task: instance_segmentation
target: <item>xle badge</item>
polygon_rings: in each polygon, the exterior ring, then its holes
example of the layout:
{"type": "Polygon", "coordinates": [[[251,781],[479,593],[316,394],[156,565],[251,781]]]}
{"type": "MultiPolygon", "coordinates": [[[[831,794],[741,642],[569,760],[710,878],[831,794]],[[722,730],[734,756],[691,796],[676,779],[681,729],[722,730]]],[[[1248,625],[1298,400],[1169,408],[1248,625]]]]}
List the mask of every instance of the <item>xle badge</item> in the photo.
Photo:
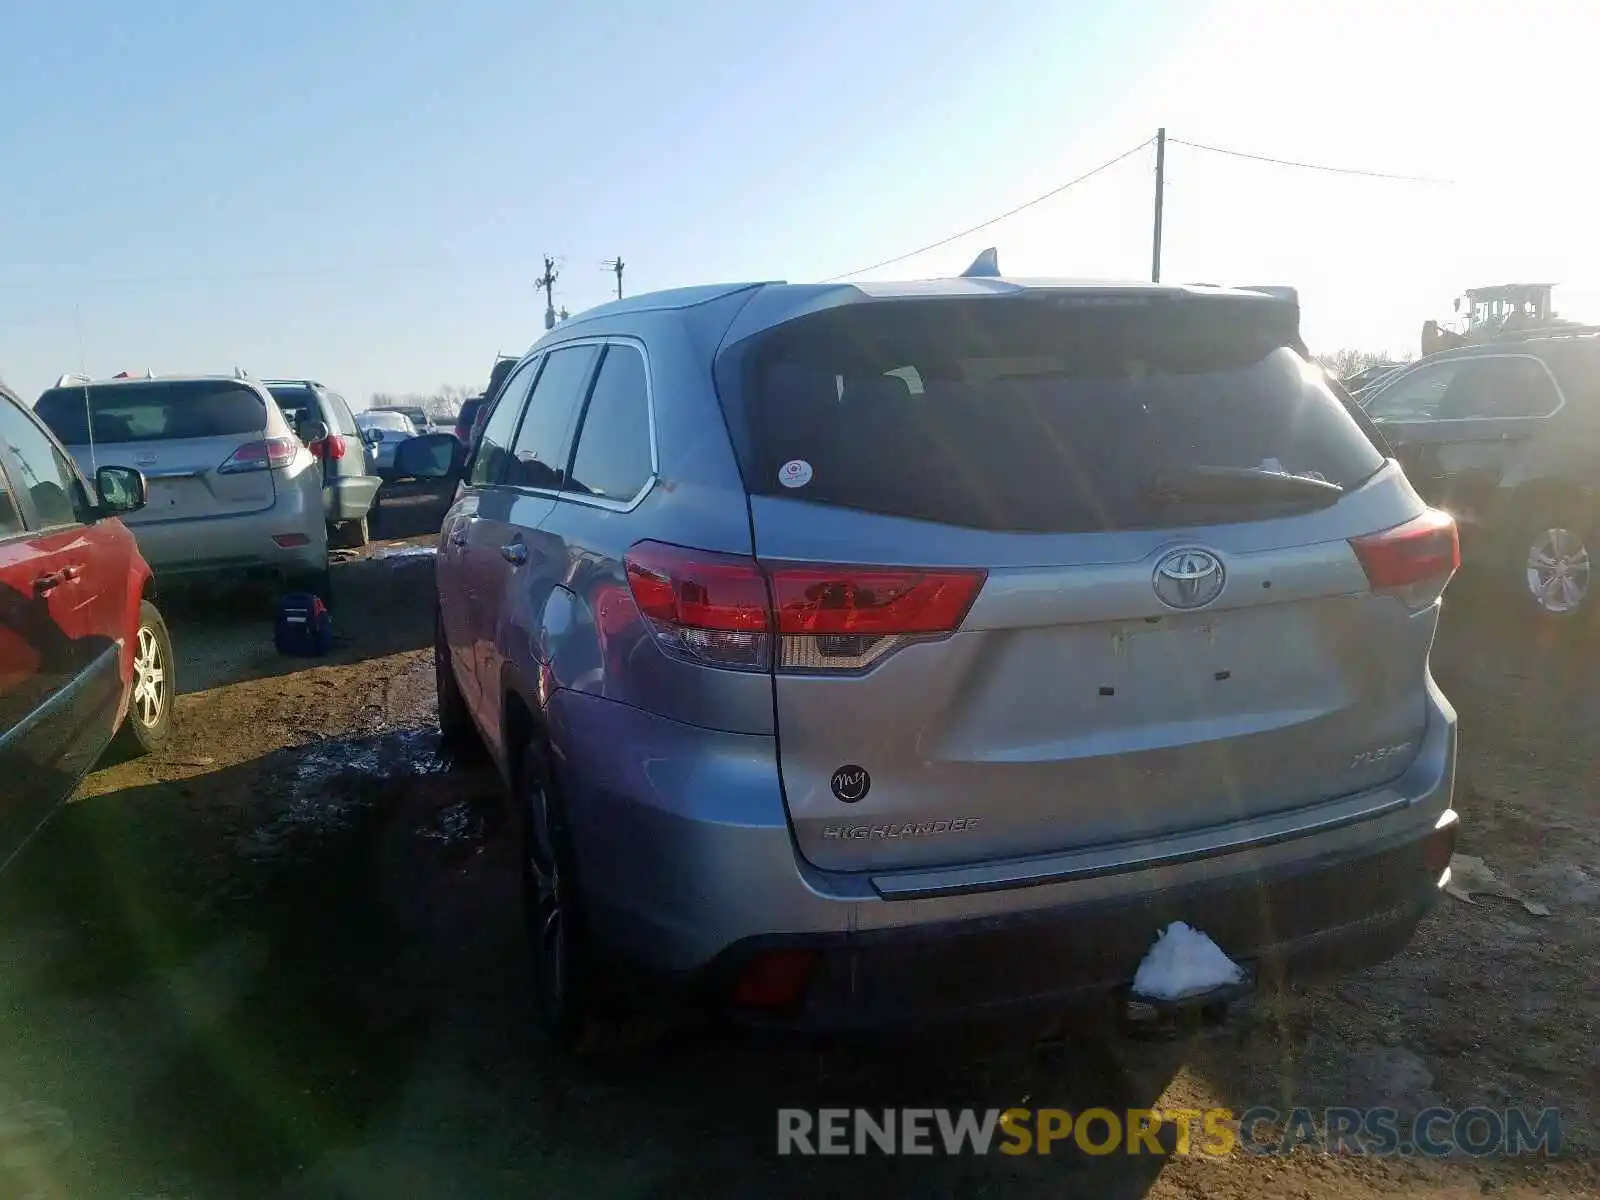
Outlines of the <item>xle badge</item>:
{"type": "Polygon", "coordinates": [[[839,801],[846,803],[855,803],[865,798],[870,788],[870,777],[865,769],[859,766],[848,764],[838,768],[832,775],[830,783],[832,792],[839,801]]]}

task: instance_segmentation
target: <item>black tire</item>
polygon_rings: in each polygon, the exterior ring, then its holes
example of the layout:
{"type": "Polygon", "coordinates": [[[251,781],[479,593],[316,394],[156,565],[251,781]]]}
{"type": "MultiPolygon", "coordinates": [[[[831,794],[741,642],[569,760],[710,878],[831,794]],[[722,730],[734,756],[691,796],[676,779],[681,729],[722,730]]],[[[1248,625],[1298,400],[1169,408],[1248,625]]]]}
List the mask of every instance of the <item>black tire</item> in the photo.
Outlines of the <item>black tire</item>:
{"type": "Polygon", "coordinates": [[[442,746],[455,754],[472,754],[482,749],[482,743],[450,664],[449,649],[444,634],[441,615],[436,612],[434,644],[434,656],[438,713],[442,746]]]}
{"type": "Polygon", "coordinates": [[[1523,608],[1537,619],[1554,624],[1573,624],[1593,613],[1596,582],[1590,556],[1597,551],[1594,520],[1578,506],[1547,510],[1521,523],[1521,533],[1512,548],[1506,576],[1508,585],[1518,593],[1523,608]]]}
{"type": "Polygon", "coordinates": [[[582,1052],[601,1040],[596,1034],[595,1009],[597,974],[587,923],[584,916],[566,812],[543,739],[534,735],[523,748],[513,785],[510,826],[518,849],[530,965],[539,1028],[551,1046],[563,1052],[582,1052]]]}
{"type": "Polygon", "coordinates": [[[346,550],[364,548],[369,542],[369,524],[367,514],[358,519],[328,524],[328,545],[330,549],[346,550]]]}
{"type": "Polygon", "coordinates": [[[129,708],[119,733],[119,741],[131,754],[146,754],[158,750],[169,740],[174,726],[173,712],[176,698],[174,663],[169,632],[160,611],[146,599],[140,603],[139,626],[134,638],[134,676],[129,699],[129,708]]]}

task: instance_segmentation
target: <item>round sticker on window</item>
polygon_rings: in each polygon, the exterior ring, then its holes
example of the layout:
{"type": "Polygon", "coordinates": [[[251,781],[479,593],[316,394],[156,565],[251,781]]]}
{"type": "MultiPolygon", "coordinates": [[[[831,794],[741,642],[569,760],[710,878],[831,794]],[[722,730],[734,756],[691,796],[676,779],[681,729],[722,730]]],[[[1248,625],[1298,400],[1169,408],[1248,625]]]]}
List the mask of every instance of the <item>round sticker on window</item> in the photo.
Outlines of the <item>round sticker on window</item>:
{"type": "Polygon", "coordinates": [[[802,487],[809,483],[813,476],[813,469],[806,460],[789,460],[779,470],[779,483],[786,488],[797,488],[802,487]]]}

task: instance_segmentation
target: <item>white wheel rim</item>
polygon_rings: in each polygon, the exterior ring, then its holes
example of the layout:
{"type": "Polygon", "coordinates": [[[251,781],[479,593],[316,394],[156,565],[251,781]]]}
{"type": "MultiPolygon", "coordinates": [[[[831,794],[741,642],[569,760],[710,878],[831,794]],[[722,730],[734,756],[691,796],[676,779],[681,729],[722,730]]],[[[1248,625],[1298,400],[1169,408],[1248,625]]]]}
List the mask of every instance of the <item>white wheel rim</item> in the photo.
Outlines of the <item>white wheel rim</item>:
{"type": "Polygon", "coordinates": [[[1528,552],[1526,578],[1530,594],[1540,608],[1552,614],[1571,613],[1583,604],[1590,586],[1591,568],[1589,553],[1581,537],[1570,530],[1558,527],[1545,530],[1534,538],[1528,552]]]}
{"type": "Polygon", "coordinates": [[[165,709],[167,694],[166,674],[159,641],[153,629],[143,625],[138,631],[134,659],[134,684],[132,704],[137,719],[147,728],[155,726],[159,721],[165,709]]]}

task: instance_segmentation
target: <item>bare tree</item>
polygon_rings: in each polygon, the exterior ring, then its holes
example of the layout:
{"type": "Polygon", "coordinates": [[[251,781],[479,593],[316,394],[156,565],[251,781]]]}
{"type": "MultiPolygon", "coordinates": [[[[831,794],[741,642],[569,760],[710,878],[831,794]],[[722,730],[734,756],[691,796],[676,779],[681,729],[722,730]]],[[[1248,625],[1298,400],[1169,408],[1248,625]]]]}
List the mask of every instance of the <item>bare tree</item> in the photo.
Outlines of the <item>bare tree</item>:
{"type": "Polygon", "coordinates": [[[1337,378],[1343,379],[1365,368],[1392,362],[1407,362],[1413,357],[1409,352],[1399,358],[1387,353],[1361,350],[1353,348],[1343,348],[1330,354],[1316,356],[1317,361],[1337,378]]]}

